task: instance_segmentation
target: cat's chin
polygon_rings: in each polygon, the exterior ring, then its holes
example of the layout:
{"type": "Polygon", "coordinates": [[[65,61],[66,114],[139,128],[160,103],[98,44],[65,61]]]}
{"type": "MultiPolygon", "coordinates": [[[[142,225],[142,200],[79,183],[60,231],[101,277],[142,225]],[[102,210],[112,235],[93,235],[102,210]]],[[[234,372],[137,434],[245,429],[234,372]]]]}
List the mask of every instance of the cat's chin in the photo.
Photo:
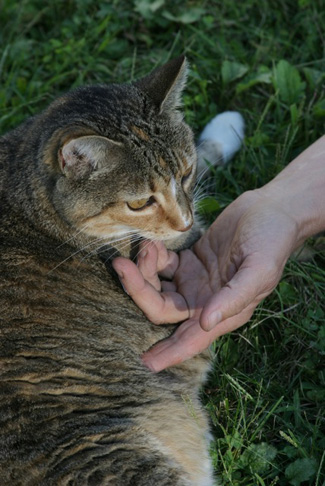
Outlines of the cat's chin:
{"type": "MultiPolygon", "coordinates": [[[[139,252],[141,241],[157,241],[157,238],[150,239],[141,237],[140,235],[135,234],[128,240],[124,240],[123,245],[115,244],[114,241],[108,241],[105,246],[105,250],[101,249],[101,254],[105,256],[105,259],[111,259],[118,256],[121,256],[135,260],[139,252]]],[[[202,235],[202,231],[199,225],[194,225],[189,231],[180,233],[179,235],[162,239],[163,242],[168,249],[176,251],[191,247],[202,235]]]]}

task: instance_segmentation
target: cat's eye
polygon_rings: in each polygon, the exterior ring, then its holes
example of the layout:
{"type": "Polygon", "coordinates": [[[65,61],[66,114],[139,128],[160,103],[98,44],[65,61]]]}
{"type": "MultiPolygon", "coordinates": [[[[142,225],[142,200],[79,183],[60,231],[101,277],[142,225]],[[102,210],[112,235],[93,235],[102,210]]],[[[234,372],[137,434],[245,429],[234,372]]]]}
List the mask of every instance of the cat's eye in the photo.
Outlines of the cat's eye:
{"type": "Polygon", "coordinates": [[[152,195],[149,199],[145,198],[127,202],[127,206],[130,207],[128,208],[135,211],[144,209],[145,208],[152,205],[155,201],[154,197],[152,195]]]}
{"type": "Polygon", "coordinates": [[[181,181],[183,185],[184,184],[185,184],[190,177],[192,173],[192,167],[191,167],[190,168],[189,167],[183,176],[181,181]]]}

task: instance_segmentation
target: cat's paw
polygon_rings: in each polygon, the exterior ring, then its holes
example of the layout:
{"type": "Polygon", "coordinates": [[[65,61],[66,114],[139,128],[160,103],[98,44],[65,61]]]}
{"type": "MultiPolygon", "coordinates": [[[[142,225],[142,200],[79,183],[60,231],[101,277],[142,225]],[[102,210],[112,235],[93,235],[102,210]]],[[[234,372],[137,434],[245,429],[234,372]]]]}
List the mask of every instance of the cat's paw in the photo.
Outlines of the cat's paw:
{"type": "Polygon", "coordinates": [[[245,125],[243,117],[239,112],[227,111],[216,116],[206,125],[201,134],[198,141],[198,169],[199,173],[207,169],[207,163],[214,165],[223,165],[227,163],[241,147],[244,136],[244,131],[245,125]]]}

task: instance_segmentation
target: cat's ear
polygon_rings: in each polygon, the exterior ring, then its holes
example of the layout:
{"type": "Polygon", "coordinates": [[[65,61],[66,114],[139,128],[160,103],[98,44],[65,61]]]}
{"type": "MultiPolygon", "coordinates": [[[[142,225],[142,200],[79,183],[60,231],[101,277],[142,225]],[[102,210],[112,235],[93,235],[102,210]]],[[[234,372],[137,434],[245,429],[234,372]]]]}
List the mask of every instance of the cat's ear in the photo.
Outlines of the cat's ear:
{"type": "Polygon", "coordinates": [[[104,166],[108,166],[110,161],[116,160],[116,153],[122,145],[122,144],[100,136],[83,136],[71,140],[65,144],[63,146],[59,151],[59,162],[62,173],[69,178],[78,179],[86,178],[95,170],[99,169],[104,166]]]}
{"type": "Polygon", "coordinates": [[[167,111],[172,111],[181,105],[181,96],[186,82],[187,74],[187,62],[185,56],[181,56],[170,61],[166,64],[157,68],[151,73],[145,77],[139,80],[135,83],[142,91],[146,92],[149,96],[160,109],[160,112],[167,111]]]}

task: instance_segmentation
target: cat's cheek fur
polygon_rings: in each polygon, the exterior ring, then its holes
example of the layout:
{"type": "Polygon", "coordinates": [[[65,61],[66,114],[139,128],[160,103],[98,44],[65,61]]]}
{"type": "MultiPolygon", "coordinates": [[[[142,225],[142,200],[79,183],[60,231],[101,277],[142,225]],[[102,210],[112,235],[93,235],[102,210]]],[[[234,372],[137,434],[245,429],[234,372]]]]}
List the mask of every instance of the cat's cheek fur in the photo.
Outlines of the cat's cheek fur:
{"type": "MultiPolygon", "coordinates": [[[[118,236],[118,233],[122,231],[132,231],[145,238],[163,240],[169,238],[179,238],[183,232],[187,219],[178,214],[167,217],[161,210],[153,210],[149,209],[146,214],[133,213],[126,208],[122,209],[114,206],[103,211],[99,215],[80,221],[77,225],[90,235],[95,236],[108,238],[114,236],[118,236]]],[[[190,223],[187,228],[190,229],[191,225],[190,223]]]]}
{"type": "Polygon", "coordinates": [[[83,220],[88,216],[90,211],[96,211],[96,206],[90,201],[86,201],[85,198],[75,197],[74,194],[79,191],[74,182],[62,175],[58,179],[55,186],[52,197],[52,201],[56,211],[60,214],[61,218],[68,223],[69,226],[78,228],[78,222],[83,220]]]}

